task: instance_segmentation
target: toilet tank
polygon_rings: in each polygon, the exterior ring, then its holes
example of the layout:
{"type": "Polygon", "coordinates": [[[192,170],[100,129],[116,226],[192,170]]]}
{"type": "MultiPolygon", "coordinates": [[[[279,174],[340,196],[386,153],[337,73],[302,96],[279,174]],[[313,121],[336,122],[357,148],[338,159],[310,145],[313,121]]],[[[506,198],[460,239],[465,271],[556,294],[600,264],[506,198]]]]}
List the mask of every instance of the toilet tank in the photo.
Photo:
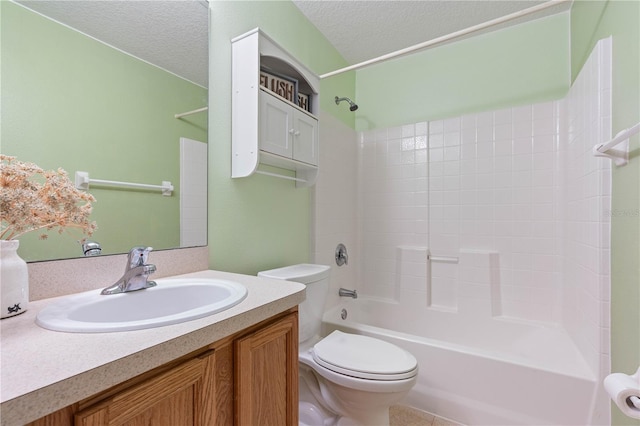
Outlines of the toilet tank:
{"type": "Polygon", "coordinates": [[[314,264],[299,264],[260,272],[259,271],[258,276],[274,279],[278,279],[298,282],[306,285],[306,299],[299,306],[299,344],[320,333],[323,312],[329,286],[330,266],[314,264]]]}

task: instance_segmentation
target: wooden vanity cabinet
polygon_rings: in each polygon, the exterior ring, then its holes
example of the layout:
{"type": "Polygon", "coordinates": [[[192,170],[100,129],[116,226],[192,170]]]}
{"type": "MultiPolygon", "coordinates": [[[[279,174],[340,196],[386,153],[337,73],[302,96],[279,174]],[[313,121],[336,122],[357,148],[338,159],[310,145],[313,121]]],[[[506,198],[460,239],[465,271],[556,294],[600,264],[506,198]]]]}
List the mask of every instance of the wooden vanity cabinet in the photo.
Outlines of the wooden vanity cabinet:
{"type": "Polygon", "coordinates": [[[31,426],[98,426],[115,425],[126,426],[213,426],[298,425],[298,324],[297,309],[294,308],[220,341],[214,343],[193,354],[139,376],[104,392],[51,414],[29,424],[31,426]]]}
{"type": "Polygon", "coordinates": [[[210,379],[215,363],[215,349],[179,365],[118,393],[75,414],[74,424],[78,426],[119,425],[146,425],[169,426],[207,425],[216,424],[210,416],[212,410],[204,410],[216,395],[214,381],[210,379]]]}
{"type": "Polygon", "coordinates": [[[262,328],[235,341],[235,402],[236,424],[242,426],[267,426],[298,425],[298,329],[297,316],[291,315],[267,327],[262,328]]]}

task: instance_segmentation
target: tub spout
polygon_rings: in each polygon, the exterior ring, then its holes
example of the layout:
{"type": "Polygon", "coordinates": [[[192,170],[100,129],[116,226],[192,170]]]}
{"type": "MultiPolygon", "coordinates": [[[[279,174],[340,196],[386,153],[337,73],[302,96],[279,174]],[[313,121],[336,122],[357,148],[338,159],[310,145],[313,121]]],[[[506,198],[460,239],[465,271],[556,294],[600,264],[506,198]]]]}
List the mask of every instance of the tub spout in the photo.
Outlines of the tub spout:
{"type": "Polygon", "coordinates": [[[352,290],[341,288],[339,290],[339,296],[342,297],[351,297],[355,299],[357,298],[357,292],[356,290],[352,290]]]}

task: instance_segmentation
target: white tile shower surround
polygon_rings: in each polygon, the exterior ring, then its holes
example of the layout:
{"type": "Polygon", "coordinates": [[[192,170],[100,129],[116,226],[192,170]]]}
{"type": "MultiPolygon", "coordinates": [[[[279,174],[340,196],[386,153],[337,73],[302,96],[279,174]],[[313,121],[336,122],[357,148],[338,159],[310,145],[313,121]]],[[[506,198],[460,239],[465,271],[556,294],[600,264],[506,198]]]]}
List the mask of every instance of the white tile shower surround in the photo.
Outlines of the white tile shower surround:
{"type": "MultiPolygon", "coordinates": [[[[560,294],[560,242],[557,237],[560,218],[559,199],[561,167],[557,165],[561,102],[544,103],[370,132],[362,135],[363,178],[361,182],[363,233],[363,277],[372,296],[396,299],[406,292],[406,297],[427,299],[431,307],[453,311],[478,305],[472,299],[493,298],[492,314],[531,320],[556,322],[561,319],[560,294]],[[485,283],[476,281],[479,267],[463,263],[431,262],[431,286],[419,285],[411,277],[423,278],[427,275],[425,256],[419,256],[411,274],[396,275],[397,260],[396,249],[401,246],[422,247],[434,256],[459,258],[462,250],[473,250],[479,257],[498,252],[497,265],[499,284],[487,293],[485,283]]],[[[470,251],[466,257],[470,260],[475,257],[470,251]]]]}
{"type": "Polygon", "coordinates": [[[357,158],[356,132],[331,115],[321,111],[320,121],[323,125],[320,133],[321,141],[319,174],[311,196],[314,227],[312,233],[310,254],[314,262],[332,266],[330,288],[326,306],[335,306],[339,301],[338,292],[339,287],[353,288],[358,279],[359,252],[357,238],[359,225],[358,221],[357,194],[358,177],[357,158]],[[336,246],[342,242],[347,248],[349,256],[348,264],[340,267],[336,265],[334,255],[336,246]]]}
{"type": "MultiPolygon", "coordinates": [[[[561,154],[565,168],[562,199],[563,217],[562,239],[563,267],[563,323],[573,338],[587,362],[593,370],[599,372],[600,381],[610,372],[610,234],[611,204],[611,160],[592,156],[592,146],[612,138],[611,96],[612,90],[612,39],[608,38],[599,42],[581,71],[565,101],[569,116],[566,122],[566,142],[562,146],[561,154]]],[[[609,411],[607,394],[597,399],[603,411],[609,411]]]]}
{"type": "MultiPolygon", "coordinates": [[[[326,156],[324,179],[319,178],[316,195],[315,255],[324,254],[342,235],[334,226],[347,225],[334,208],[345,201],[350,224],[354,198],[357,202],[355,227],[343,230],[351,241],[357,228],[357,245],[353,253],[360,259],[356,286],[361,295],[414,306],[473,315],[489,315],[565,327],[592,369],[600,377],[609,373],[609,252],[610,160],[591,156],[591,146],[611,138],[611,39],[600,42],[565,99],[359,133],[357,153],[343,152],[339,164],[354,160],[358,165],[358,188],[334,194],[342,179],[353,177],[348,164],[334,168],[334,156],[351,137],[345,130],[326,147],[324,137],[322,155],[326,156]],[[456,257],[459,263],[432,262],[430,271],[425,260],[427,250],[434,256],[456,257]]],[[[609,412],[605,398],[598,398],[602,413],[609,412]]]]}

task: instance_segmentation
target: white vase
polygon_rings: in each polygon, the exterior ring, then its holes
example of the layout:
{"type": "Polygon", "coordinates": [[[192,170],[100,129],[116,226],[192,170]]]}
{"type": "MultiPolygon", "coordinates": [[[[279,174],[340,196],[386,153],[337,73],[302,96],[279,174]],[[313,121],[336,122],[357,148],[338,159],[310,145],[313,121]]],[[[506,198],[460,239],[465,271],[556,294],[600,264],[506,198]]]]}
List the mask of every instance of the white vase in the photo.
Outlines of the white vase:
{"type": "Polygon", "coordinates": [[[18,255],[17,250],[19,246],[19,240],[0,240],[0,318],[6,318],[20,314],[26,311],[28,302],[29,292],[28,270],[26,262],[18,255]]]}

